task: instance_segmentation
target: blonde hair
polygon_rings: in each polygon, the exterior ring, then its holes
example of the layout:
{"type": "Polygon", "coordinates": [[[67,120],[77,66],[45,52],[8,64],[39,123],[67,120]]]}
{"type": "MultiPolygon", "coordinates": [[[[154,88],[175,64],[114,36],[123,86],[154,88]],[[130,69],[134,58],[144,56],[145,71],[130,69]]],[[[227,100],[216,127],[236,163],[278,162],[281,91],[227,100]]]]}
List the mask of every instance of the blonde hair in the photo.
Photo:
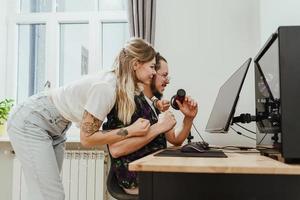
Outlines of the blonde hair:
{"type": "Polygon", "coordinates": [[[143,63],[151,61],[155,57],[156,53],[153,47],[148,43],[142,39],[138,38],[131,38],[125,45],[119,53],[114,63],[114,68],[117,76],[116,97],[117,95],[116,102],[116,107],[118,111],[118,118],[122,121],[124,125],[128,125],[131,122],[131,118],[136,108],[134,99],[134,95],[138,94],[141,92],[138,86],[138,80],[134,71],[134,65],[138,62],[143,63]]]}

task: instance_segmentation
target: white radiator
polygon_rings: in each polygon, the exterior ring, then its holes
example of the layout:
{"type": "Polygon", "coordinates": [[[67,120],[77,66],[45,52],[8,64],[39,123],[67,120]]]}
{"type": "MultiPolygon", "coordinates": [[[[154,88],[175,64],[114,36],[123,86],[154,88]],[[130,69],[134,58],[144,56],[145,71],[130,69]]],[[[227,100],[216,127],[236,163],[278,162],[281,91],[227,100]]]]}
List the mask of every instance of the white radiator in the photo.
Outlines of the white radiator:
{"type": "MultiPolygon", "coordinates": [[[[104,151],[79,151],[69,150],[65,152],[65,154],[61,176],[64,187],[65,195],[66,196],[65,200],[107,200],[106,183],[107,172],[105,155],[104,151]]],[[[27,200],[27,190],[21,166],[18,160],[15,158],[14,160],[13,179],[12,200],[27,200]]]]}

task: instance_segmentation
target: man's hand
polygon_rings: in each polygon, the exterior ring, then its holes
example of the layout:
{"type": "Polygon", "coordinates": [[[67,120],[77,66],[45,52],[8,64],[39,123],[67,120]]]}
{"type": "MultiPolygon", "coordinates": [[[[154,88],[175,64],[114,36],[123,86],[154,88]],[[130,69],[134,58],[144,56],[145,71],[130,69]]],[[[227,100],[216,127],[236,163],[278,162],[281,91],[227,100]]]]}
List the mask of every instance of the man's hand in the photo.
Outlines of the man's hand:
{"type": "Polygon", "coordinates": [[[162,112],[164,112],[169,109],[170,105],[170,102],[168,100],[162,99],[164,100],[157,100],[155,106],[156,108],[162,112]]]}
{"type": "Polygon", "coordinates": [[[186,96],[182,104],[180,101],[176,100],[176,104],[177,103],[180,110],[185,116],[186,117],[191,118],[193,119],[197,114],[198,110],[198,106],[197,102],[193,100],[190,96],[186,96]]]}

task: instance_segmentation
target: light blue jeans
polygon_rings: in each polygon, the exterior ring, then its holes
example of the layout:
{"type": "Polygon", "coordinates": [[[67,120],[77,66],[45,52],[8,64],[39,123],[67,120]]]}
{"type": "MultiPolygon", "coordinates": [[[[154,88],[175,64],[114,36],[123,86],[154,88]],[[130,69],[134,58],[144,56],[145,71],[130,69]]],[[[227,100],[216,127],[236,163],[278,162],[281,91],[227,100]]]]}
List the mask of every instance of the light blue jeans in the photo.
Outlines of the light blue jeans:
{"type": "Polygon", "coordinates": [[[46,93],[42,93],[33,96],[23,103],[16,106],[11,113],[7,123],[7,131],[13,148],[17,157],[21,163],[23,170],[30,200],[63,200],[65,197],[62,183],[60,175],[64,154],[66,137],[65,133],[72,123],[62,117],[46,93]]]}

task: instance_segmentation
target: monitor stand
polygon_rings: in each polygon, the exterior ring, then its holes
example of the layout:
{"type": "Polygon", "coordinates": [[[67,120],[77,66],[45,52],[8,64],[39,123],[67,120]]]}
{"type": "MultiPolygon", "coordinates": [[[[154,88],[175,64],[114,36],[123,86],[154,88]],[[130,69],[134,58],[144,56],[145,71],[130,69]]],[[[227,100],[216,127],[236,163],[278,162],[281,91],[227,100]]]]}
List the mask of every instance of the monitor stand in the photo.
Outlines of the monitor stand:
{"type": "Polygon", "coordinates": [[[187,138],[189,144],[190,142],[191,144],[191,140],[195,137],[193,136],[192,135],[190,131],[189,134],[187,138]]]}

